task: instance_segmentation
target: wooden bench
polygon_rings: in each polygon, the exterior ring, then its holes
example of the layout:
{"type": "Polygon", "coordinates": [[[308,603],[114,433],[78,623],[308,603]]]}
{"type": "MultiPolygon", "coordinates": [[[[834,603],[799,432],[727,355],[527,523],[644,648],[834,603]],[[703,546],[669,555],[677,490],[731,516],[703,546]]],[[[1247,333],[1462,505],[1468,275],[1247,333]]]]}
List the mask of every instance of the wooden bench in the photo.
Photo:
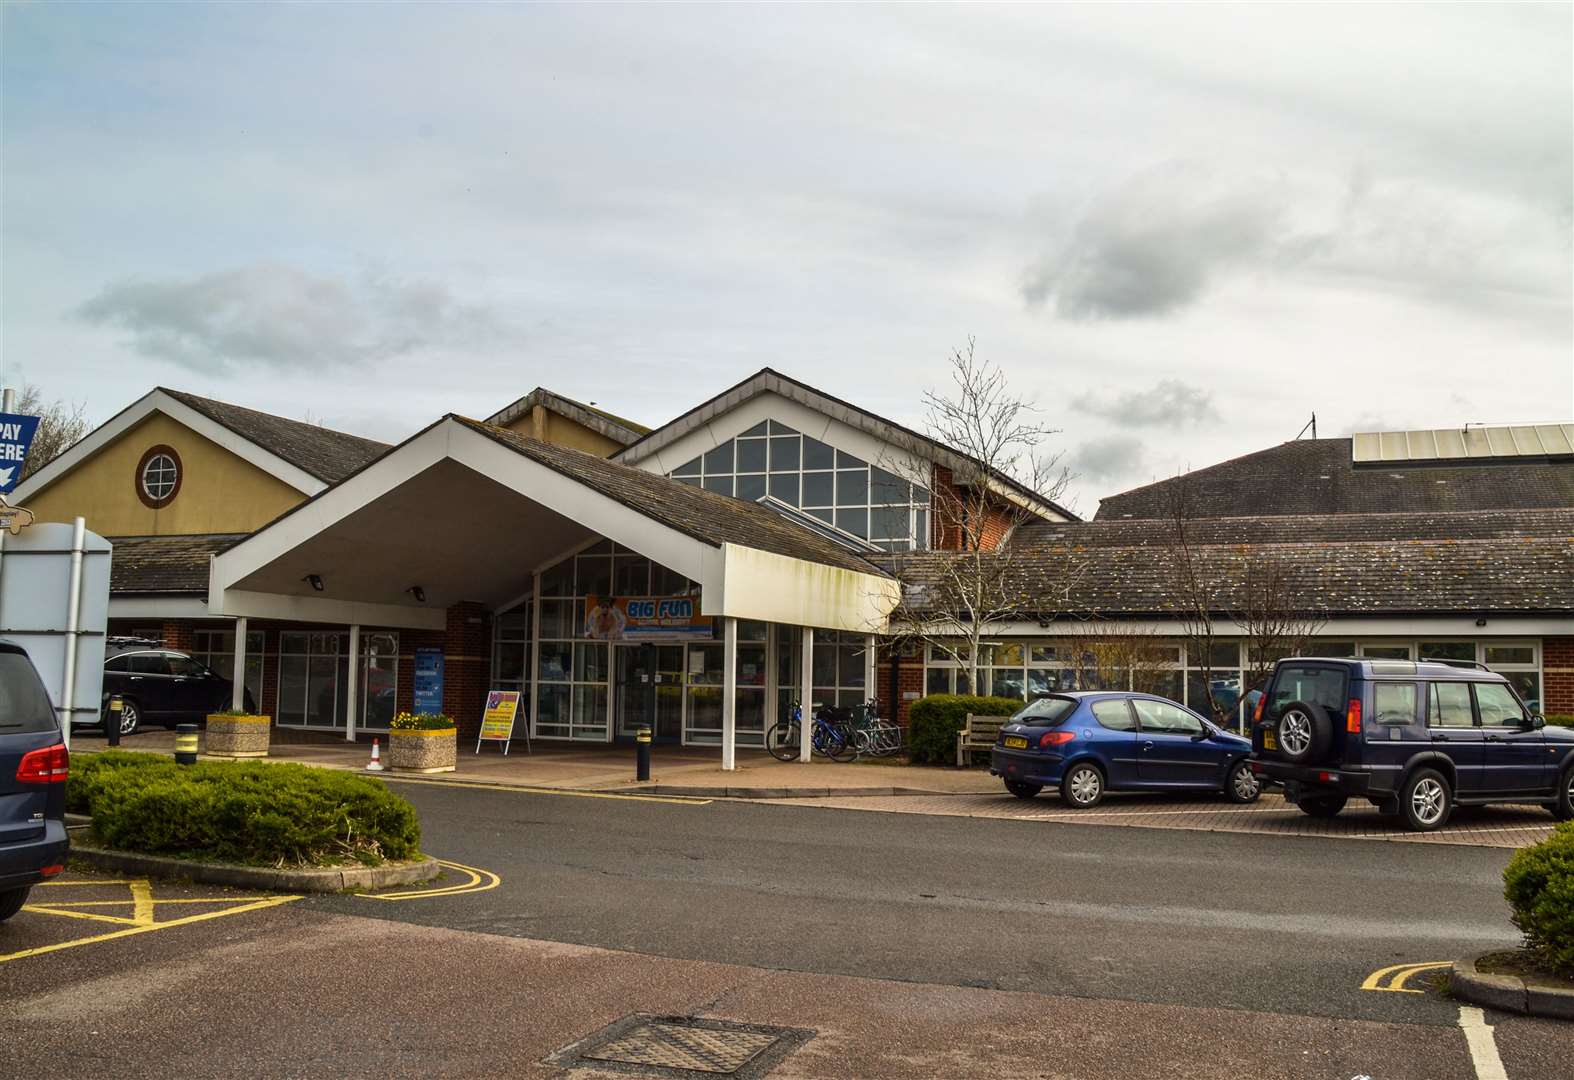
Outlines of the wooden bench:
{"type": "Polygon", "coordinates": [[[1004,716],[988,716],[968,714],[963,728],[957,735],[957,767],[961,768],[971,763],[971,754],[976,751],[988,751],[994,746],[999,737],[1001,729],[1011,718],[1004,716]]]}

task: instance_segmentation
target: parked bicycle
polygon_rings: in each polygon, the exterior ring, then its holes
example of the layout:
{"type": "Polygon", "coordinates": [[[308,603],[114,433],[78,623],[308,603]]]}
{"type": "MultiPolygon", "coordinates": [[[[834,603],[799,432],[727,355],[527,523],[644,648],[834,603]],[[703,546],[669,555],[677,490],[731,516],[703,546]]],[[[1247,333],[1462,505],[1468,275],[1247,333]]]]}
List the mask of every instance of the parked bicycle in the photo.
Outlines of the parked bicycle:
{"type": "MultiPolygon", "coordinates": [[[[810,731],[811,747],[814,752],[837,762],[853,761],[858,755],[851,733],[837,722],[832,709],[823,708],[815,717],[810,731]]],[[[800,703],[794,702],[786,720],[777,721],[766,734],[766,746],[771,755],[781,761],[795,760],[801,752],[802,710],[800,703]]]]}
{"type": "Polygon", "coordinates": [[[851,710],[853,745],[859,756],[884,757],[895,755],[902,750],[902,729],[898,725],[879,716],[880,706],[878,700],[872,700],[863,704],[853,706],[851,710]]]}

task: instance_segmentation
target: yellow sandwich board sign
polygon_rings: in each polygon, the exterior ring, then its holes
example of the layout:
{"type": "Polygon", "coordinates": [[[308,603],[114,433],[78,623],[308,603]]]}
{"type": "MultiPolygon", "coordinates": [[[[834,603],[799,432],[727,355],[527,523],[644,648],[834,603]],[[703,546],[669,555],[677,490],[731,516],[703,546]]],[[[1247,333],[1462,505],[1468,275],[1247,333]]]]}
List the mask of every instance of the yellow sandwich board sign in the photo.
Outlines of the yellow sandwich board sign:
{"type": "MultiPolygon", "coordinates": [[[[513,728],[521,695],[520,691],[509,691],[493,690],[488,695],[475,751],[479,753],[482,741],[502,741],[504,755],[508,753],[513,728]]],[[[529,749],[529,741],[527,732],[527,752],[529,749]]]]}

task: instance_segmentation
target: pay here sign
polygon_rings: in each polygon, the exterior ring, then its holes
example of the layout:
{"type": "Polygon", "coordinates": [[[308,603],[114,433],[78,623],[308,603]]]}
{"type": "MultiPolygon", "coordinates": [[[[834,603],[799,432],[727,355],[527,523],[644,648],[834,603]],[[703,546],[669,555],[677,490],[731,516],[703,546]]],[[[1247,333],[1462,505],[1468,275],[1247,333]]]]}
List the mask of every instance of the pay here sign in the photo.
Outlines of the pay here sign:
{"type": "Polygon", "coordinates": [[[39,421],[39,417],[0,413],[0,495],[10,494],[21,480],[22,465],[35,434],[39,421]]]}

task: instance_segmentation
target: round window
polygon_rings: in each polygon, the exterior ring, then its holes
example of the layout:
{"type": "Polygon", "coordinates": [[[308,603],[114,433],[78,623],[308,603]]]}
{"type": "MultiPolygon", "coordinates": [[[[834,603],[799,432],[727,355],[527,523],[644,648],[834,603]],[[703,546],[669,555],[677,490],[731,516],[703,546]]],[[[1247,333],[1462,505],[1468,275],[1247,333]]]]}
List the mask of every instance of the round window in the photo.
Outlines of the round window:
{"type": "Polygon", "coordinates": [[[170,503],[178,493],[181,485],[182,473],[180,458],[174,449],[168,446],[161,445],[152,447],[144,453],[137,467],[136,482],[137,493],[144,504],[151,508],[158,509],[170,503]]]}

